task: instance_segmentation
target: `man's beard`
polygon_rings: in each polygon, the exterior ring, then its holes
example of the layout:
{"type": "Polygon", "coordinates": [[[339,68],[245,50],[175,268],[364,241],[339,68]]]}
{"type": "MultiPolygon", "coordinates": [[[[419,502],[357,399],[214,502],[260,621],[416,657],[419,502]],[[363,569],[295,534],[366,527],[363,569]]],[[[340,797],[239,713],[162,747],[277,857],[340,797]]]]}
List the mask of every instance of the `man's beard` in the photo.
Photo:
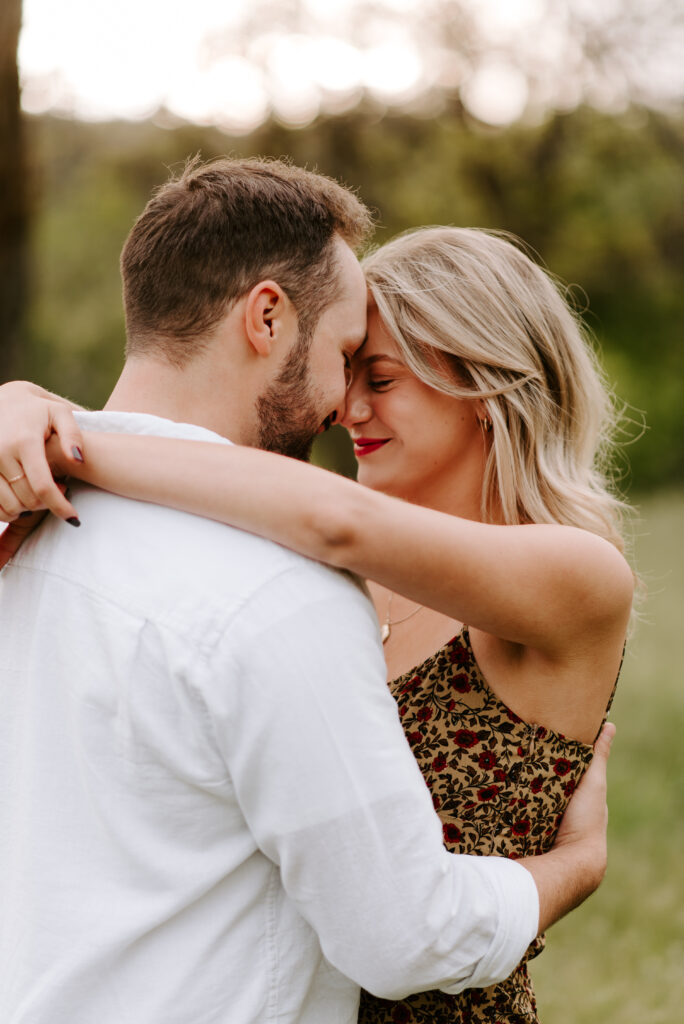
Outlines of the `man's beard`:
{"type": "Polygon", "coordinates": [[[301,331],[294,348],[285,365],[274,382],[270,384],[256,402],[258,421],[258,447],[304,461],[308,461],[314,440],[322,423],[321,415],[316,406],[315,395],[310,377],[309,358],[312,336],[312,331],[301,331]]]}

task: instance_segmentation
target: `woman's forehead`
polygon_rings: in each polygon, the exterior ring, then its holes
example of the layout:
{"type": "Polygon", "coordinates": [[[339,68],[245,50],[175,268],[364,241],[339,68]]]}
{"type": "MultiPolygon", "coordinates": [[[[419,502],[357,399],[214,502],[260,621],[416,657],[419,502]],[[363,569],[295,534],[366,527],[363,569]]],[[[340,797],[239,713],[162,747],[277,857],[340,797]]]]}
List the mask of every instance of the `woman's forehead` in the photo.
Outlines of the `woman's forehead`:
{"type": "Polygon", "coordinates": [[[400,356],[399,347],[382,319],[376,306],[373,304],[368,307],[368,334],[363,350],[364,356],[377,355],[381,352],[396,358],[400,356]]]}

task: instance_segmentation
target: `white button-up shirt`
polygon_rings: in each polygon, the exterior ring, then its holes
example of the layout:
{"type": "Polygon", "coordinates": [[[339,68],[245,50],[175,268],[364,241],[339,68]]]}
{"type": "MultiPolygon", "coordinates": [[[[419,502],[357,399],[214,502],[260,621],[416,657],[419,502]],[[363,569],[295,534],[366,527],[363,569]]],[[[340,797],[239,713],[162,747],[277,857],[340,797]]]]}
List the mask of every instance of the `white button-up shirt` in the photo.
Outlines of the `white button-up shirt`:
{"type": "MultiPolygon", "coordinates": [[[[537,930],[538,900],[532,876],[512,860],[450,856],[442,846],[441,829],[389,695],[374,610],[351,579],[262,539],[204,519],[78,486],[73,497],[83,523],[80,531],[51,518],[26,544],[0,576],[0,1021],[10,1024],[354,1024],[360,985],[387,999],[438,986],[452,992],[491,983],[509,974],[537,930]]],[[[209,431],[144,415],[93,413],[79,416],[85,428],[222,441],[209,431]]]]}

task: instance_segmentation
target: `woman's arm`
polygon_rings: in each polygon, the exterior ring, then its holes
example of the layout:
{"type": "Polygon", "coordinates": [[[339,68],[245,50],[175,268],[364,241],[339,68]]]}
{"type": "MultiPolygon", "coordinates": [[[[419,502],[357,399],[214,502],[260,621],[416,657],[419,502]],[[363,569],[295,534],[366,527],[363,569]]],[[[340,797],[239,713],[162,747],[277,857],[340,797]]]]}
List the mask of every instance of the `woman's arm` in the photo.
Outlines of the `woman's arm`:
{"type": "Polygon", "coordinates": [[[253,448],[137,436],[85,433],[84,442],[85,463],[75,466],[53,447],[54,458],[64,470],[102,488],[137,499],[164,504],[243,528],[289,547],[312,558],[362,574],[418,602],[503,639],[558,655],[567,650],[580,636],[592,638],[626,626],[632,597],[632,575],[627,563],[611,544],[583,530],[557,525],[497,526],[470,521],[421,507],[378,493],[324,470],[253,448]]]}

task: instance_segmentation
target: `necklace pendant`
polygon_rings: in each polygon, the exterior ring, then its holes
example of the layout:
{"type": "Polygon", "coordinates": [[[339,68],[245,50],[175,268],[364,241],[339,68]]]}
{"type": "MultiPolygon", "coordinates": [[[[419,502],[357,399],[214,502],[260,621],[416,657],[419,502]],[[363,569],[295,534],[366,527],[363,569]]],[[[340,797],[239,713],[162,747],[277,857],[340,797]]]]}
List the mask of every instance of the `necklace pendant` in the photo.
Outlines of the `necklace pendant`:
{"type": "Polygon", "coordinates": [[[383,645],[387,642],[390,636],[391,632],[391,628],[389,622],[385,622],[381,627],[381,638],[383,645]]]}

